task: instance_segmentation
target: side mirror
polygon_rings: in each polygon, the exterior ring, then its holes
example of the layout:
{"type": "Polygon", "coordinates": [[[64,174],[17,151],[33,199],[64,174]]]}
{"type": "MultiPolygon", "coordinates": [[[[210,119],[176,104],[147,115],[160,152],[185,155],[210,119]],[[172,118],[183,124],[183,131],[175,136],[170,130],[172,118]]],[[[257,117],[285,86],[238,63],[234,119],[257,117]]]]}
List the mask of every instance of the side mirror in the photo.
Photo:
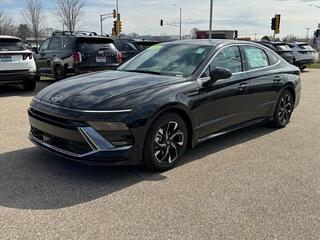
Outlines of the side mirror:
{"type": "Polygon", "coordinates": [[[36,53],[37,55],[39,53],[39,49],[36,47],[32,47],[32,52],[36,53]]]}
{"type": "Polygon", "coordinates": [[[227,79],[231,77],[232,75],[232,74],[228,69],[220,67],[218,67],[211,70],[210,74],[210,78],[212,78],[208,81],[211,85],[212,84],[221,79],[227,79]]]}

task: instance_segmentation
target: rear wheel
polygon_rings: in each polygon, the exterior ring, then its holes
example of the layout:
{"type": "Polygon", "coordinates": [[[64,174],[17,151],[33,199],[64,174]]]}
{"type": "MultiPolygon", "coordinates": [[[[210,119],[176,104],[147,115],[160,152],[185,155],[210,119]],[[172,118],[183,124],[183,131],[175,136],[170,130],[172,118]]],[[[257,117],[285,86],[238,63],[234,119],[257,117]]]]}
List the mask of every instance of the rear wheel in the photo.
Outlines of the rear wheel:
{"type": "Polygon", "coordinates": [[[147,167],[152,170],[159,171],[164,171],[173,168],[179,161],[183,155],[186,149],[188,136],[187,135],[187,130],[186,125],[183,119],[178,115],[174,113],[164,113],[153,123],[148,132],[144,149],[144,162],[147,167]]]}
{"type": "Polygon", "coordinates": [[[57,65],[54,67],[54,71],[53,74],[56,81],[63,80],[61,79],[65,78],[65,72],[63,68],[61,67],[63,66],[57,65]]]}
{"type": "Polygon", "coordinates": [[[272,124],[274,127],[281,128],[285,127],[289,122],[293,111],[294,106],[294,102],[293,97],[290,91],[288,90],[284,90],[281,94],[277,103],[273,116],[272,124]]]}
{"type": "Polygon", "coordinates": [[[35,90],[36,86],[36,76],[35,78],[26,80],[23,82],[23,87],[25,91],[31,91],[35,90]]]}

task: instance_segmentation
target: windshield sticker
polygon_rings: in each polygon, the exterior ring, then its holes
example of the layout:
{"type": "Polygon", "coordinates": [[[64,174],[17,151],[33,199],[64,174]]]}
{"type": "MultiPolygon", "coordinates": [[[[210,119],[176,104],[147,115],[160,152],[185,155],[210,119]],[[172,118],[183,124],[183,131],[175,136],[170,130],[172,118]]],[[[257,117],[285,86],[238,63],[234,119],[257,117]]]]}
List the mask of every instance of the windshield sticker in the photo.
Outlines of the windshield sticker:
{"type": "Polygon", "coordinates": [[[151,50],[158,50],[162,48],[163,46],[159,44],[155,45],[154,45],[146,49],[151,50]]]}
{"type": "Polygon", "coordinates": [[[196,53],[198,54],[202,54],[205,50],[206,49],[200,48],[198,49],[197,49],[196,53]]]}

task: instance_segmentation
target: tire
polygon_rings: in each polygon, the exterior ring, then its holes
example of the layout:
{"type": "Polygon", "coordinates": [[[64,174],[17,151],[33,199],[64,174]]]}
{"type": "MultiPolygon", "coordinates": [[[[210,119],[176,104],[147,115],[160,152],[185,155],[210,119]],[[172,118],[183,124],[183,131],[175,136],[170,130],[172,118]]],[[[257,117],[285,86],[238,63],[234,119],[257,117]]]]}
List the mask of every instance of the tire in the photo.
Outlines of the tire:
{"type": "Polygon", "coordinates": [[[161,115],[157,118],[151,126],[147,134],[144,149],[144,165],[150,169],[154,171],[163,171],[168,170],[174,167],[180,160],[186,150],[188,137],[188,133],[185,121],[177,114],[168,112],[161,115]]]}
{"type": "Polygon", "coordinates": [[[302,73],[307,67],[308,66],[301,66],[300,69],[302,73]]]}
{"type": "Polygon", "coordinates": [[[57,81],[61,80],[65,78],[65,72],[62,66],[60,65],[56,65],[54,68],[53,74],[56,81],[57,81]]]}
{"type": "Polygon", "coordinates": [[[35,78],[26,80],[23,83],[23,87],[25,91],[34,91],[36,87],[36,76],[35,78]]]}
{"type": "Polygon", "coordinates": [[[290,91],[288,90],[284,90],[281,94],[276,105],[271,123],[274,127],[278,128],[282,128],[286,126],[289,122],[294,108],[294,104],[293,97],[290,91]]]}

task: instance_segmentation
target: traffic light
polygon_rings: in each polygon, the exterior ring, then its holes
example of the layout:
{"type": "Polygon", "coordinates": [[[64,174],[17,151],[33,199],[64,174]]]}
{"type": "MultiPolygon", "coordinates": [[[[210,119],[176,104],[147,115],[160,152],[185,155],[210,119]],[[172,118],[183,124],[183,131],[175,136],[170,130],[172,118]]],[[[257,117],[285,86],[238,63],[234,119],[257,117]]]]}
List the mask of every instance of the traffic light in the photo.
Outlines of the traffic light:
{"type": "Polygon", "coordinates": [[[281,15],[277,14],[276,14],[274,18],[272,18],[271,23],[271,30],[274,30],[275,35],[276,34],[280,33],[280,25],[281,15]]]}
{"type": "Polygon", "coordinates": [[[272,18],[271,23],[271,30],[275,30],[276,28],[276,18],[272,18]]]}
{"type": "Polygon", "coordinates": [[[161,18],[160,22],[160,26],[163,26],[163,20],[161,18]]]}
{"type": "Polygon", "coordinates": [[[117,24],[118,26],[117,21],[114,21],[113,24],[112,34],[113,36],[117,36],[118,34],[118,29],[117,26],[118,28],[117,24]]]}
{"type": "Polygon", "coordinates": [[[116,18],[117,16],[116,10],[114,8],[113,13],[113,18],[116,18]]]}
{"type": "Polygon", "coordinates": [[[278,14],[274,17],[276,18],[275,31],[276,34],[280,33],[280,25],[281,15],[278,14]]]}
{"type": "Polygon", "coordinates": [[[119,19],[119,21],[117,21],[117,33],[121,33],[122,31],[122,23],[119,19]]]}

